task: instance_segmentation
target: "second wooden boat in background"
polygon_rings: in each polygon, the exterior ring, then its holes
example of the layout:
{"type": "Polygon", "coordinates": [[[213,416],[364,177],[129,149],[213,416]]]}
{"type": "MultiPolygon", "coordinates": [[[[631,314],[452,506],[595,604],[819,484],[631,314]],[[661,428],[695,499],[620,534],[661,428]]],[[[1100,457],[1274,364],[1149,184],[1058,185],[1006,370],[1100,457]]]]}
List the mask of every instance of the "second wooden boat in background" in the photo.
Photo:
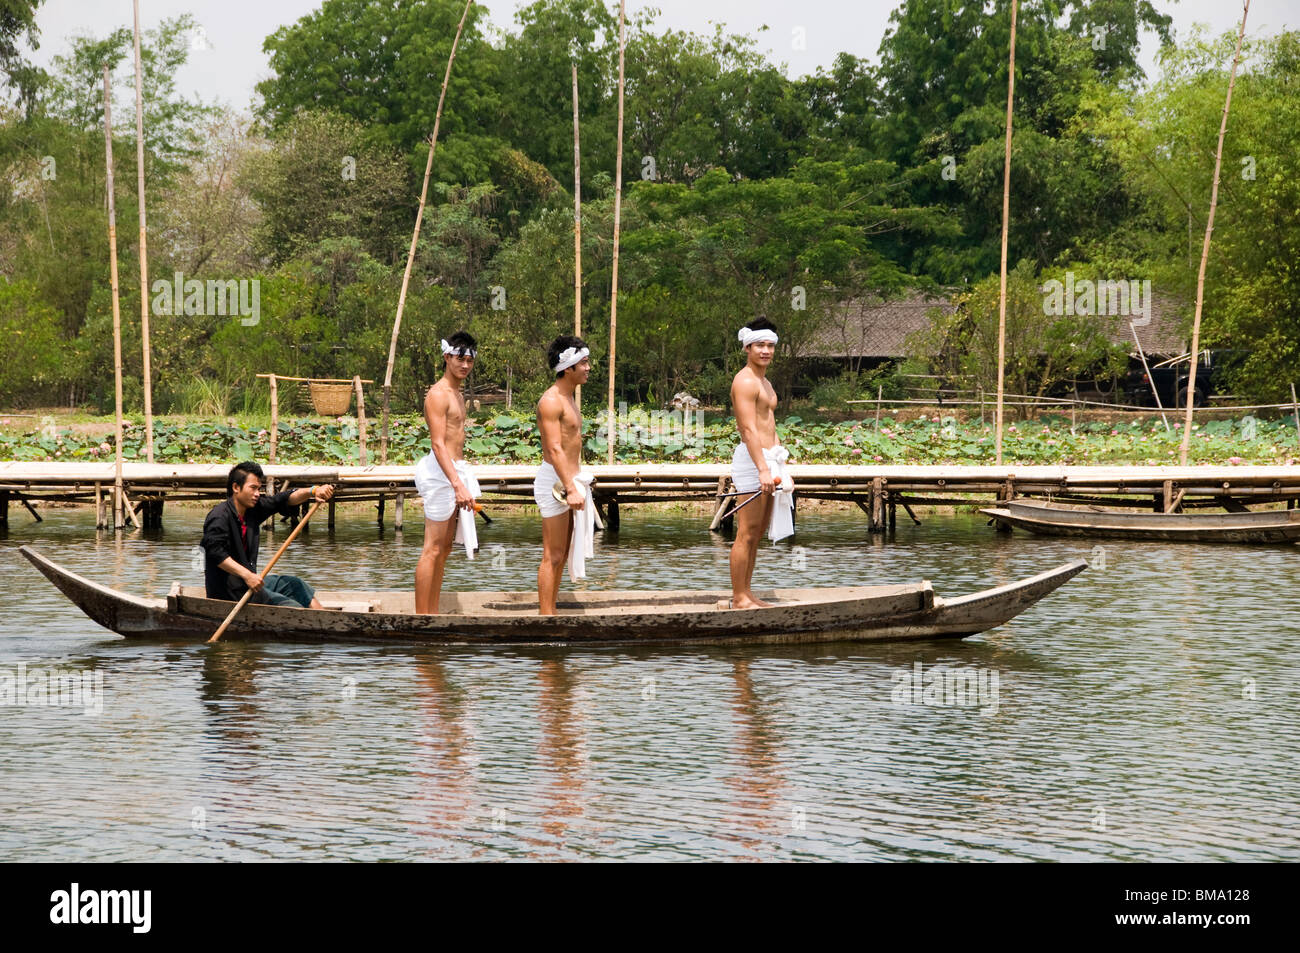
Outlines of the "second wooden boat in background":
{"type": "Polygon", "coordinates": [[[1004,524],[1044,535],[1097,538],[1112,538],[1209,543],[1289,543],[1300,539],[1300,510],[1272,510],[1229,513],[1163,513],[1126,511],[1096,506],[1070,506],[1038,500],[1013,500],[999,507],[980,509],[983,513],[1004,524]]]}

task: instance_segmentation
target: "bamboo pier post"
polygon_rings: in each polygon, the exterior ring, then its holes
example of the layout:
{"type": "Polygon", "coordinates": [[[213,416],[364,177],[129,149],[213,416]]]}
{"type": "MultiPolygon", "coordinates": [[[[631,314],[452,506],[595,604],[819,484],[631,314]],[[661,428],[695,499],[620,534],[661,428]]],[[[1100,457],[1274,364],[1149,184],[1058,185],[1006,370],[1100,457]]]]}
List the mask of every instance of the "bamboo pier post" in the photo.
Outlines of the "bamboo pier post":
{"type": "Polygon", "coordinates": [[[154,458],[150,329],[149,312],[146,206],[144,160],[142,79],[139,0],[133,0],[134,22],[134,55],[138,205],[142,350],[143,356],[143,390],[145,421],[147,462],[153,464],[154,458]]]}
{"type": "Polygon", "coordinates": [[[106,192],[108,207],[109,250],[113,324],[115,388],[115,466],[113,516],[114,529],[125,528],[123,475],[123,397],[118,265],[117,261],[111,115],[111,94],[109,70],[106,64],[103,68],[104,120],[106,151],[106,192]]]}
{"type": "MultiPolygon", "coordinates": [[[[606,431],[607,435],[607,463],[613,465],[615,458],[615,437],[614,394],[615,372],[619,251],[620,234],[624,113],[625,67],[625,0],[620,0],[619,31],[619,60],[616,182],[614,213],[610,327],[608,361],[609,365],[606,431]]],[[[612,517],[611,521],[616,527],[617,519],[612,517]]]]}
{"type": "Polygon", "coordinates": [[[363,388],[358,374],[354,379],[354,384],[357,402],[358,422],[359,454],[359,461],[362,466],[367,466],[367,454],[366,423],[363,388]]]}
{"type": "Polygon", "coordinates": [[[882,405],[883,386],[878,384],[878,391],[876,401],[875,428],[878,432],[880,428],[881,409],[882,405]]]}
{"type": "Polygon", "coordinates": [[[882,477],[873,477],[871,487],[871,497],[869,517],[869,532],[883,532],[885,528],[884,497],[884,482],[882,477]]]}
{"type": "MultiPolygon", "coordinates": [[[[581,304],[582,292],[581,241],[581,196],[580,173],[579,118],[578,80],[576,63],[572,63],[573,126],[574,130],[574,237],[575,257],[574,280],[575,293],[574,312],[574,336],[581,337],[582,331],[581,304]]],[[[575,389],[575,401],[580,410],[582,400],[581,385],[575,389]]]]}
{"type": "Polygon", "coordinates": [[[387,463],[387,450],[392,376],[400,327],[427,196],[427,192],[446,94],[459,40],[473,0],[468,0],[454,37],[439,98],[418,207],[417,216],[403,277],[391,338],[383,387],[380,462],[387,463]]]}
{"type": "Polygon", "coordinates": [[[400,533],[403,529],[404,517],[404,508],[405,494],[399,492],[395,496],[394,521],[394,530],[400,533]]]}
{"type": "Polygon", "coordinates": [[[1003,458],[1003,443],[1006,301],[1009,212],[1009,196],[1011,165],[1016,35],[1018,0],[1012,0],[1009,53],[1008,89],[1006,115],[1003,202],[1001,239],[997,385],[997,398],[995,432],[996,464],[1001,466],[1003,458]]]}
{"type": "Polygon", "coordinates": [[[1196,300],[1192,333],[1190,367],[1187,388],[1187,404],[1180,450],[1180,465],[1187,466],[1192,424],[1201,318],[1204,299],[1204,284],[1218,196],[1223,148],[1230,107],[1249,8],[1249,0],[1245,0],[1227,92],[1223,108],[1216,152],[1211,199],[1198,274],[1196,300]]]}
{"type": "Polygon", "coordinates": [[[270,394],[270,408],[271,418],[270,441],[269,462],[274,464],[276,460],[278,441],[278,391],[277,378],[275,374],[271,374],[269,378],[270,394]]]}

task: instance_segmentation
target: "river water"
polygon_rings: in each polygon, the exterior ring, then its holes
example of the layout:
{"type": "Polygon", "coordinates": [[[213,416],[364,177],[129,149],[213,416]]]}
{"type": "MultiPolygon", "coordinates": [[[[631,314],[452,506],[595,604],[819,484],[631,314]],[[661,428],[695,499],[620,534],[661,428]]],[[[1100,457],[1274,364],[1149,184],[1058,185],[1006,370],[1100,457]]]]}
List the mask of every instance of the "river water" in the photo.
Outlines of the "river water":
{"type": "MultiPolygon", "coordinates": [[[[995,534],[978,515],[936,516],[902,526],[891,541],[870,540],[860,514],[825,510],[801,513],[794,545],[763,544],[755,586],[824,586],[931,579],[939,596],[1001,584],[1085,555],[1094,566],[1009,625],[958,643],[691,649],[494,649],[166,643],[131,644],[89,622],[16,552],[27,543],[87,577],[139,594],[164,595],[173,579],[200,585],[200,510],[169,507],[162,532],[96,535],[88,510],[46,510],[39,526],[18,510],[0,544],[0,677],[83,674],[89,706],[9,703],[0,708],[0,855],[9,860],[825,859],[829,860],[1289,860],[1299,859],[1300,593],[1296,548],[1108,543],[1101,551],[1081,542],[995,534]],[[970,671],[979,691],[926,696],[936,672],[970,671]]],[[[621,535],[599,540],[587,583],[593,588],[725,588],[727,541],[705,531],[707,518],[624,507],[621,535]]],[[[296,540],[280,567],[324,588],[407,588],[422,542],[418,524],[398,535],[355,513],[296,540]]],[[[536,514],[520,510],[480,526],[481,558],[452,557],[447,588],[533,589],[541,534],[536,514]]],[[[264,560],[287,534],[263,540],[264,560]]]]}

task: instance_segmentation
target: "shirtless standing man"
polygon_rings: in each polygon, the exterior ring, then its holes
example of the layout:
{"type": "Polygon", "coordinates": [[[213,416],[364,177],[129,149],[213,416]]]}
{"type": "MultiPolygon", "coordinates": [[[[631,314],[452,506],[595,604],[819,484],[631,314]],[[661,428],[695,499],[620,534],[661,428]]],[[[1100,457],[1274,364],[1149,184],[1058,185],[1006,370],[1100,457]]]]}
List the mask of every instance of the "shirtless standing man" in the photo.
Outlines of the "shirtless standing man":
{"type": "Polygon", "coordinates": [[[417,565],[415,586],[416,612],[420,614],[437,614],[446,560],[455,542],[464,542],[468,556],[472,559],[477,542],[474,520],[474,501],[481,491],[463,455],[466,410],[462,389],[476,359],[476,340],[466,332],[458,331],[441,342],[444,364],[444,374],[427,392],[423,408],[433,450],[416,465],[415,483],[424,505],[425,526],[424,543],[417,565]]]}
{"type": "Polygon", "coordinates": [[[765,317],[760,317],[739,331],[738,337],[747,355],[747,362],[732,381],[731,398],[741,440],[733,453],[732,475],[736,512],[736,534],[730,554],[730,569],[733,592],[732,607],[738,609],[767,607],[771,605],[756,598],[750,589],[758,544],[767,526],[774,541],[792,534],[791,516],[793,484],[785,470],[788,453],[779,443],[775,422],[776,393],[766,376],[778,339],[774,325],[765,317]],[[755,493],[762,493],[761,498],[746,502],[755,493]]]}
{"type": "MultiPolygon", "coordinates": [[[[547,351],[548,366],[557,377],[538,402],[537,419],[543,450],[544,462],[534,481],[534,496],[543,517],[543,556],[538,572],[539,611],[541,615],[555,615],[563,568],[573,542],[575,519],[589,520],[595,507],[591,505],[590,474],[581,471],[582,417],[574,396],[576,388],[587,382],[591,368],[588,346],[580,338],[566,334],[554,340],[547,351]],[[560,503],[552,493],[558,481],[564,488],[566,502],[560,503]]],[[[591,529],[584,524],[578,545],[586,546],[591,529]]],[[[581,578],[581,569],[575,574],[571,563],[571,574],[581,578]]]]}

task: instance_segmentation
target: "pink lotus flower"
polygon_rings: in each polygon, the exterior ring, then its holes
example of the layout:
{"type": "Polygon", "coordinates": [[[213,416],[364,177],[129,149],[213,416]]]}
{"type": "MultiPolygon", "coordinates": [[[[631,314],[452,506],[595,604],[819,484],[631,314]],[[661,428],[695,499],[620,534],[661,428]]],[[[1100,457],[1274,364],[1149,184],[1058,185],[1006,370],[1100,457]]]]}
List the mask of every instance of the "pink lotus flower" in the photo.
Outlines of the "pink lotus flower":
{"type": "Polygon", "coordinates": [[[875,455],[873,458],[874,461],[879,462],[883,461],[883,457],[880,455],[875,455]]]}
{"type": "Polygon", "coordinates": [[[1231,465],[1238,465],[1243,462],[1243,458],[1236,456],[1228,458],[1228,463],[1231,465]]]}
{"type": "Polygon", "coordinates": [[[852,455],[860,455],[862,454],[862,450],[860,448],[856,448],[852,450],[852,455]]]}

